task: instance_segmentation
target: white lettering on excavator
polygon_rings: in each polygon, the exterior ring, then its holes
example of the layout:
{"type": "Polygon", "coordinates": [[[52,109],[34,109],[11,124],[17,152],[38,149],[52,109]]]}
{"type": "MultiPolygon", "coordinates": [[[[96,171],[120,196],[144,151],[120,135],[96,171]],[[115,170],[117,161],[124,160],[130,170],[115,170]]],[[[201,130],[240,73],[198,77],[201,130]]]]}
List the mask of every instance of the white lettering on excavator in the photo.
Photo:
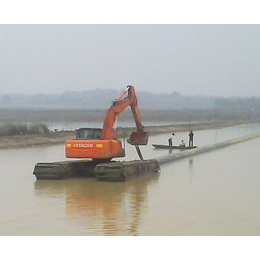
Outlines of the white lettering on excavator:
{"type": "Polygon", "coordinates": [[[93,148],[93,144],[73,144],[73,147],[80,148],[93,148]]]}

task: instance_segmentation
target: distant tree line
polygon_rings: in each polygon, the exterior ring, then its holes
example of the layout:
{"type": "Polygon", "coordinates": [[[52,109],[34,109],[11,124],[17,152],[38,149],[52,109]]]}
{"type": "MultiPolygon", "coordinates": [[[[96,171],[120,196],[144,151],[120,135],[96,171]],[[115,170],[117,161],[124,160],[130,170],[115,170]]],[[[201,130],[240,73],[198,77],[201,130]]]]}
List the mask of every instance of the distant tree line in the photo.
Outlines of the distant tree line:
{"type": "Polygon", "coordinates": [[[258,97],[247,97],[243,98],[239,97],[234,97],[230,98],[216,98],[215,101],[215,107],[224,108],[242,108],[255,109],[259,110],[260,108],[260,98],[258,97]]]}
{"type": "MultiPolygon", "coordinates": [[[[0,95],[0,107],[40,107],[63,108],[106,108],[110,106],[112,101],[122,92],[118,90],[93,89],[95,90],[79,91],[68,91],[61,94],[46,94],[28,95],[18,94],[0,95]]],[[[150,108],[187,109],[204,109],[227,108],[241,108],[260,109],[260,97],[246,97],[244,98],[240,97],[222,98],[210,96],[186,96],[176,92],[169,94],[156,94],[142,91],[137,93],[140,107],[145,108],[150,108]]]]}

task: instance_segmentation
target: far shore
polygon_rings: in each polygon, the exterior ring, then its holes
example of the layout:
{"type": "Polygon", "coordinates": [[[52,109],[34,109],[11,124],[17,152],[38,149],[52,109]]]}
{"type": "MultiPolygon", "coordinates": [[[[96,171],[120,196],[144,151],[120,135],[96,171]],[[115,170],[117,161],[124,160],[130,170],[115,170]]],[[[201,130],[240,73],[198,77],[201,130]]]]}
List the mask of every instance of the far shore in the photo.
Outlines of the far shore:
{"type": "MultiPolygon", "coordinates": [[[[18,135],[12,136],[5,136],[0,137],[0,149],[11,149],[31,147],[49,146],[54,145],[63,144],[67,140],[75,138],[75,131],[61,131],[57,132],[52,132],[45,134],[18,135]]],[[[200,130],[213,129],[228,127],[241,124],[250,123],[255,123],[253,122],[238,121],[234,122],[226,122],[213,122],[189,124],[178,124],[158,126],[153,126],[145,127],[145,131],[150,133],[148,135],[155,135],[164,133],[187,132],[191,130],[196,131],[200,130]]],[[[136,131],[136,129],[132,127],[127,127],[123,129],[118,129],[117,134],[118,138],[121,138],[124,134],[125,138],[130,136],[131,132],[136,131]]]]}

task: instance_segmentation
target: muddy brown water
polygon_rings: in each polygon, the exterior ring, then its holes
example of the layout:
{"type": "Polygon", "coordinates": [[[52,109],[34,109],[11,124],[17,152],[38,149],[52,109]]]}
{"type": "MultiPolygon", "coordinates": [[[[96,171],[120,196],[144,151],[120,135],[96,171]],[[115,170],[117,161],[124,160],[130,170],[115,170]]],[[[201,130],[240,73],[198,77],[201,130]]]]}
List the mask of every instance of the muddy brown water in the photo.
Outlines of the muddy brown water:
{"type": "MultiPolygon", "coordinates": [[[[260,235],[260,159],[259,161],[260,142],[259,138],[207,153],[184,159],[168,164],[162,165],[160,173],[150,175],[134,181],[123,183],[98,182],[93,178],[78,178],[56,181],[50,180],[37,180],[32,173],[34,166],[37,162],[51,162],[65,159],[63,145],[0,151],[0,206],[1,210],[0,219],[0,235],[78,235],[94,236],[117,235],[127,236],[136,235],[146,236],[219,235],[260,235]]],[[[260,124],[254,124],[229,127],[224,129],[196,131],[194,139],[195,145],[202,146],[260,132],[260,124]]],[[[151,143],[166,144],[170,134],[163,134],[155,136],[151,136],[147,147],[140,147],[145,158],[154,158],[168,154],[169,150],[154,150],[151,143]]],[[[138,159],[134,148],[127,145],[126,149],[127,155],[126,160],[138,159]]],[[[187,142],[187,133],[177,133],[172,141],[177,145],[183,138],[187,142]]]]}

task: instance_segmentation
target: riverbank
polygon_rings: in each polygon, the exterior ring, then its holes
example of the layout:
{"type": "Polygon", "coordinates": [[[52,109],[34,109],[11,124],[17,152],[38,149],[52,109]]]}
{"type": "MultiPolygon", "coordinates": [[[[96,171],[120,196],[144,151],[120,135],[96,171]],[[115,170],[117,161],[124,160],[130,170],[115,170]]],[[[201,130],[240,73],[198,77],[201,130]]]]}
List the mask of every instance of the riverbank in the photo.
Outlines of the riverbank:
{"type": "MultiPolygon", "coordinates": [[[[0,137],[0,149],[10,149],[23,148],[35,146],[46,146],[62,144],[67,140],[75,138],[75,131],[62,131],[58,132],[53,132],[41,134],[20,135],[12,136],[8,136],[0,137]]],[[[195,131],[207,129],[215,129],[227,127],[245,123],[237,121],[235,122],[216,122],[212,123],[208,122],[207,123],[185,124],[178,124],[159,126],[153,126],[145,127],[145,131],[149,132],[150,135],[162,134],[163,133],[183,132],[187,132],[191,130],[195,131]]],[[[117,134],[118,138],[122,137],[123,133],[126,138],[130,136],[131,132],[135,131],[136,129],[131,127],[127,127],[123,129],[118,129],[117,134]]]]}

